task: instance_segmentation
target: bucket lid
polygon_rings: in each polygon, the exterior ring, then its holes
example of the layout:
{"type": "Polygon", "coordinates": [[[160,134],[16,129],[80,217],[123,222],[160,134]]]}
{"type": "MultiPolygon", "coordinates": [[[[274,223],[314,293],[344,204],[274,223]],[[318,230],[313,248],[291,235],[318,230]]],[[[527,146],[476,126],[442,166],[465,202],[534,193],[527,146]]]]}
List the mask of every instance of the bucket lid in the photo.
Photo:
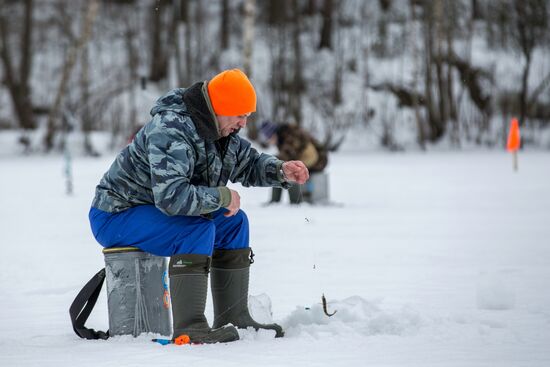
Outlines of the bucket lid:
{"type": "Polygon", "coordinates": [[[104,248],[102,251],[103,254],[126,253],[129,252],[143,252],[143,251],[136,247],[113,247],[111,248],[104,248]]]}

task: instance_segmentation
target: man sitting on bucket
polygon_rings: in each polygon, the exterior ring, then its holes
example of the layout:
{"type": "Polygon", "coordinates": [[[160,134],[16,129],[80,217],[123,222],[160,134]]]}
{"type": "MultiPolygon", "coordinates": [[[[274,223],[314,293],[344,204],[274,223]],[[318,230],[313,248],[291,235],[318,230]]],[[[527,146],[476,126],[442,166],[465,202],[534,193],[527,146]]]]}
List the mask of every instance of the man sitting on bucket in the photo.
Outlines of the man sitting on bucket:
{"type": "Polygon", "coordinates": [[[186,89],[175,89],[159,99],[151,111],[152,120],[139,131],[132,142],[121,151],[97,187],[89,217],[94,238],[104,247],[134,246],[146,252],[161,256],[170,256],[169,269],[174,338],[186,333],[194,343],[228,342],[240,339],[236,328],[273,329],[278,337],[285,335],[278,324],[259,324],[251,318],[247,305],[248,295],[249,269],[253,256],[249,244],[249,226],[247,216],[240,208],[240,196],[237,192],[226,187],[228,181],[239,182],[244,186],[287,187],[289,182],[305,183],[310,175],[302,161],[282,161],[271,155],[258,153],[249,142],[238,135],[239,130],[245,127],[250,114],[256,110],[256,94],[253,86],[245,74],[237,69],[224,71],[208,81],[196,83],[186,89]],[[214,311],[213,327],[209,326],[204,313],[210,272],[214,311]]]}

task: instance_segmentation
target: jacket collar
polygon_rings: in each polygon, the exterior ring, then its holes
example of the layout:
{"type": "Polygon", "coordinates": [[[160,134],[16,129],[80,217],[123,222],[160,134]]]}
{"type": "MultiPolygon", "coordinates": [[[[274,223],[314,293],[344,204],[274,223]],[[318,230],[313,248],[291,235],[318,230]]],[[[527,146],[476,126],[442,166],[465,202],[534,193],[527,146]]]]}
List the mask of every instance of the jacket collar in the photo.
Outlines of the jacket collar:
{"type": "Polygon", "coordinates": [[[215,141],[221,138],[217,120],[213,110],[207,90],[207,81],[203,82],[198,82],[187,88],[183,94],[183,100],[187,109],[187,112],[191,115],[191,119],[200,137],[206,140],[215,141]]]}

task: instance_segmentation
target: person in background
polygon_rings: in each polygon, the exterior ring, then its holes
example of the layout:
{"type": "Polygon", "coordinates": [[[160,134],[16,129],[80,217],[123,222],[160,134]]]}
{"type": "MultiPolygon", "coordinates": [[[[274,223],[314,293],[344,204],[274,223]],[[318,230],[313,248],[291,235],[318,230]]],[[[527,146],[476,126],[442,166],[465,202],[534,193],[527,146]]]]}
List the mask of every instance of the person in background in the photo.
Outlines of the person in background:
{"type": "Polygon", "coordinates": [[[287,187],[291,182],[304,183],[310,177],[305,163],[295,160],[283,161],[271,155],[261,154],[251,147],[251,143],[237,135],[240,129],[245,127],[250,114],[256,111],[256,95],[253,85],[242,71],[235,69],[224,71],[207,81],[198,82],[185,89],[178,88],[159,98],[151,111],[152,120],[138,131],[134,138],[118,155],[97,186],[89,215],[92,232],[97,241],[104,247],[134,246],[153,255],[170,257],[169,270],[174,339],[184,334],[188,335],[192,343],[228,342],[240,339],[236,328],[272,329],[278,338],[285,334],[278,324],[259,324],[250,316],[248,304],[249,269],[253,255],[249,245],[249,223],[245,212],[241,210],[239,193],[227,187],[228,181],[239,182],[244,186],[287,187]],[[213,328],[209,325],[204,314],[210,274],[214,313],[213,328]]]}
{"type": "MultiPolygon", "coordinates": [[[[305,130],[296,125],[288,124],[276,124],[266,119],[260,126],[260,140],[269,145],[276,145],[278,150],[278,158],[282,160],[298,160],[303,162],[311,174],[323,172],[328,162],[328,156],[326,150],[322,145],[305,130]]],[[[294,184],[289,187],[289,195],[291,204],[298,204],[303,201],[311,202],[311,195],[312,191],[306,183],[306,190],[302,191],[299,185],[294,184]]],[[[271,199],[268,204],[280,202],[282,194],[282,188],[278,187],[273,187],[271,199]]]]}

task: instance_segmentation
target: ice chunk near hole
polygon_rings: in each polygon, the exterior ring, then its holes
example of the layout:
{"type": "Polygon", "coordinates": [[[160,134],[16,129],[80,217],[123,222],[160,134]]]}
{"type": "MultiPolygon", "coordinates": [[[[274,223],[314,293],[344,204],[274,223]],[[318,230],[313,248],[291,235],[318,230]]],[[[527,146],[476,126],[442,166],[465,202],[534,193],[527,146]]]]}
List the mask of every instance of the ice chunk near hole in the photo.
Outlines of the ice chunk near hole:
{"type": "Polygon", "coordinates": [[[497,273],[481,272],[479,278],[477,288],[477,306],[479,309],[492,310],[509,310],[514,308],[515,304],[515,293],[512,280],[510,274],[503,271],[497,273]]]}
{"type": "MultiPolygon", "coordinates": [[[[251,317],[260,324],[268,324],[273,323],[272,314],[272,305],[270,297],[267,294],[263,293],[258,295],[250,295],[248,301],[248,306],[251,317]]],[[[274,338],[275,334],[275,330],[267,330],[261,329],[256,331],[251,327],[244,329],[237,329],[241,340],[270,340],[274,338]]]]}
{"type": "Polygon", "coordinates": [[[267,294],[263,293],[262,294],[249,296],[248,304],[250,313],[253,319],[259,323],[266,324],[273,323],[272,316],[272,303],[270,298],[267,294]]]}

